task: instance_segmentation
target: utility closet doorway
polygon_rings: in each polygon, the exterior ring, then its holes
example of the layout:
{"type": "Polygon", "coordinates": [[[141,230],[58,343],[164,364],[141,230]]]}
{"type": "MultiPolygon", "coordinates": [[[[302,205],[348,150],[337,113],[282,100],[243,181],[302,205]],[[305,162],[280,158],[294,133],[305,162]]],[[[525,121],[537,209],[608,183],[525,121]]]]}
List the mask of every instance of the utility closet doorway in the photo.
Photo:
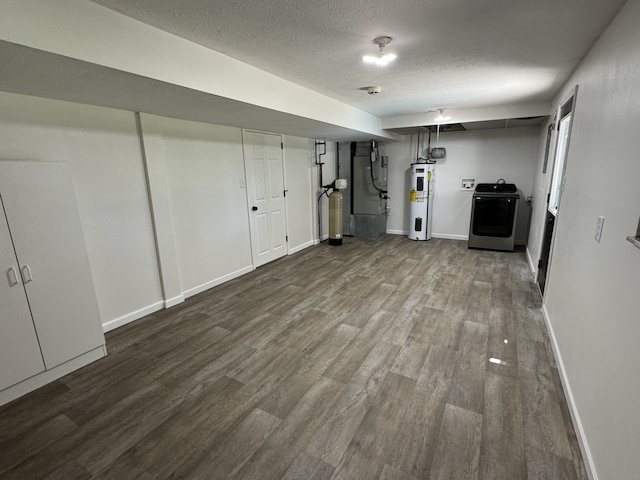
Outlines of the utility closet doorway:
{"type": "Polygon", "coordinates": [[[573,115],[577,90],[577,86],[571,97],[563,104],[557,117],[559,121],[557,127],[558,132],[556,141],[555,156],[549,192],[547,198],[547,205],[542,247],[538,267],[537,281],[542,294],[544,294],[551,262],[556,221],[559,213],[562,192],[564,188],[566,177],[566,161],[568,153],[573,115]]]}
{"type": "Polygon", "coordinates": [[[288,254],[285,198],[282,136],[249,131],[243,131],[243,141],[250,232],[253,263],[254,267],[258,267],[288,254]]]}

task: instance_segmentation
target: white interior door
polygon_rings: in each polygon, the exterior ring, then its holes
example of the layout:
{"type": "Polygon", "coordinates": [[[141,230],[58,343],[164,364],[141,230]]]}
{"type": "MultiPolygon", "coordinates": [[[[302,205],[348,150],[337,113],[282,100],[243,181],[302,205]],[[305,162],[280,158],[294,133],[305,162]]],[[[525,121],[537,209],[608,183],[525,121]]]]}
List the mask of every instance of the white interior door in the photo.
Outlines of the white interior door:
{"type": "Polygon", "coordinates": [[[0,162],[0,190],[23,281],[45,364],[48,369],[74,358],[104,344],[104,340],[92,278],[71,175],[65,163],[19,161],[15,162],[0,162]]]}
{"type": "Polygon", "coordinates": [[[0,267],[3,273],[0,282],[0,391],[44,370],[44,365],[26,296],[21,279],[19,268],[2,206],[0,202],[0,267]]]}
{"type": "Polygon", "coordinates": [[[249,213],[253,263],[257,267],[286,255],[287,251],[286,238],[287,240],[286,225],[283,160],[281,136],[276,135],[245,131],[243,135],[245,168],[246,172],[249,213]]]}

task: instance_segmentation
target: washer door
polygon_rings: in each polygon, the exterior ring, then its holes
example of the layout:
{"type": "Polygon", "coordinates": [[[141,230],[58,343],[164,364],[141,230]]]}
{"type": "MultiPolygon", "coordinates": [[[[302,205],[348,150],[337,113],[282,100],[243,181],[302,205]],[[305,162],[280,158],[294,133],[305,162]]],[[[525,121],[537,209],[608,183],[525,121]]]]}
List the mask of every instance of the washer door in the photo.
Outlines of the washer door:
{"type": "Polygon", "coordinates": [[[513,232],[515,210],[517,203],[517,199],[508,197],[490,196],[474,196],[472,234],[478,236],[486,236],[502,238],[507,238],[512,236],[513,232]]]}

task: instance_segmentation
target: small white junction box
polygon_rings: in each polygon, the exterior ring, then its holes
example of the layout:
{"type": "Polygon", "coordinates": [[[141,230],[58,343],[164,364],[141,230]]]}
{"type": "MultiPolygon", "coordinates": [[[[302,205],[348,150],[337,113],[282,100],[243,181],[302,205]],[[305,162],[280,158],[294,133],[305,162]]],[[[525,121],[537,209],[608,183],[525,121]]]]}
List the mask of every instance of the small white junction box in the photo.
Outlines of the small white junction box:
{"type": "Polygon", "coordinates": [[[475,191],[474,190],[476,186],[476,178],[468,177],[464,178],[460,178],[460,190],[473,191],[475,191]]]}

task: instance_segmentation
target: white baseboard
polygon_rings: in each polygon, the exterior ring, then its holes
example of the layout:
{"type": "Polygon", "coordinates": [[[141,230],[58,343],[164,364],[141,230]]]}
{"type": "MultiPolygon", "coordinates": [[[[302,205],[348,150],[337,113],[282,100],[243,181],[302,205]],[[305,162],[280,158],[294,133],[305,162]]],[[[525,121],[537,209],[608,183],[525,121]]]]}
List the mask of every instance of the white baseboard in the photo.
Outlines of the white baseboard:
{"type": "MultiPolygon", "coordinates": [[[[468,241],[468,235],[458,235],[448,234],[432,233],[432,238],[436,238],[447,239],[457,240],[468,241]]],[[[386,234],[408,235],[408,231],[398,230],[387,230],[386,234]]]]}
{"type": "Polygon", "coordinates": [[[106,355],[106,349],[104,345],[100,346],[51,369],[44,371],[29,378],[0,392],[0,405],[6,404],[26,394],[39,388],[103,357],[106,355]]]}
{"type": "Polygon", "coordinates": [[[436,233],[432,233],[432,238],[448,239],[464,241],[468,241],[468,235],[460,235],[448,234],[436,233]]]}
{"type": "MultiPolygon", "coordinates": [[[[158,302],[107,322],[102,325],[103,331],[105,333],[125,325],[164,308],[170,308],[185,301],[186,298],[228,281],[250,272],[254,270],[253,266],[249,266],[214,280],[190,289],[186,291],[182,294],[163,301],[158,302]]],[[[313,243],[309,243],[308,247],[313,243]]]]}
{"type": "Polygon", "coordinates": [[[526,256],[530,270],[532,274],[537,274],[537,270],[534,264],[529,248],[527,247],[525,251],[526,251],[526,256]]]}
{"type": "Polygon", "coordinates": [[[101,325],[104,333],[108,332],[141,318],[147,315],[163,309],[165,306],[165,301],[160,301],[153,304],[107,322],[101,325]]]}
{"type": "Polygon", "coordinates": [[[546,326],[549,333],[550,339],[565,396],[568,402],[569,410],[576,433],[582,456],[585,461],[585,466],[586,472],[590,480],[599,480],[581,420],[576,406],[575,401],[566,372],[555,334],[545,305],[543,305],[542,310],[546,326]]]}
{"type": "Polygon", "coordinates": [[[181,294],[174,297],[164,300],[163,305],[164,303],[164,308],[170,308],[181,303],[185,301],[185,295],[181,294]]]}
{"type": "Polygon", "coordinates": [[[248,266],[231,273],[210,281],[200,285],[187,290],[183,292],[184,297],[187,298],[226,282],[251,272],[255,269],[253,266],[248,266]]]}
{"type": "Polygon", "coordinates": [[[324,241],[328,240],[329,236],[327,234],[325,237],[324,235],[321,239],[315,238],[312,243],[313,245],[317,245],[324,241]]]}
{"type": "Polygon", "coordinates": [[[319,243],[319,242],[312,240],[309,241],[304,243],[298,246],[294,247],[289,250],[288,255],[292,255],[296,253],[314,245],[315,244],[319,243]]]}

